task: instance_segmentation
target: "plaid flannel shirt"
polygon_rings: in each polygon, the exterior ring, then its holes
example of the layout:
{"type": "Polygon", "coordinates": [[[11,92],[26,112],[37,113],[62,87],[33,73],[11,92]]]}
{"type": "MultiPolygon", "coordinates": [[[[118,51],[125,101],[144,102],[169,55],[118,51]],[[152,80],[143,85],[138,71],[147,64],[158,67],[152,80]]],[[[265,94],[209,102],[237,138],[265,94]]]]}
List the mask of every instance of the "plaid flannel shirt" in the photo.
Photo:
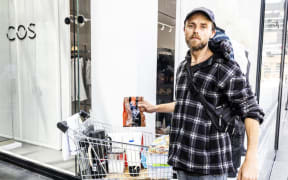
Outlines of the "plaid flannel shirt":
{"type": "MultiPolygon", "coordinates": [[[[178,169],[197,174],[210,175],[223,174],[233,170],[231,142],[228,133],[219,133],[213,125],[200,101],[198,99],[198,95],[190,92],[187,81],[187,74],[185,67],[188,62],[190,66],[191,58],[189,51],[184,61],[182,61],[177,70],[176,77],[176,87],[175,91],[176,103],[173,115],[170,134],[170,140],[168,162],[174,169],[178,169]]],[[[246,82],[246,78],[241,71],[239,66],[236,61],[225,60],[215,54],[207,60],[199,64],[192,67],[197,69],[193,74],[193,83],[199,88],[199,92],[203,94],[207,100],[216,107],[225,103],[232,105],[238,109],[238,113],[243,120],[247,117],[255,119],[262,123],[264,114],[260,108],[250,87],[246,82]]]]}

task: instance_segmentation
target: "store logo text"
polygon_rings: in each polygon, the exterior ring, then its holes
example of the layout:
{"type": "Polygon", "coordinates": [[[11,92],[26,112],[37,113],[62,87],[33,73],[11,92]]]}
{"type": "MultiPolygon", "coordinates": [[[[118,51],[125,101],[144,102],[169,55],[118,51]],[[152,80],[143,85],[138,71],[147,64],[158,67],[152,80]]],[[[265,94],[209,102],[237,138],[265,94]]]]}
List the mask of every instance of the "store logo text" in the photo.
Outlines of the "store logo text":
{"type": "Polygon", "coordinates": [[[13,26],[9,26],[8,29],[8,33],[6,34],[9,41],[14,41],[17,37],[20,40],[24,40],[27,36],[28,33],[28,38],[30,39],[34,39],[36,38],[36,34],[34,28],[36,25],[34,23],[30,23],[28,27],[27,28],[23,25],[18,25],[18,27],[13,26]]]}

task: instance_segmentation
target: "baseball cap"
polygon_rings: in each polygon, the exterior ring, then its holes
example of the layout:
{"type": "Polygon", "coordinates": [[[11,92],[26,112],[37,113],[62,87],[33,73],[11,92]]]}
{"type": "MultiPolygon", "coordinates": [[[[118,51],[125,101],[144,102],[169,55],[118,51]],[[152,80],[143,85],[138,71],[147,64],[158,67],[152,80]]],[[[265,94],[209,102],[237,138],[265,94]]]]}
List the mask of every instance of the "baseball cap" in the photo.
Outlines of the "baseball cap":
{"type": "Polygon", "coordinates": [[[207,16],[207,18],[211,20],[215,26],[216,28],[215,16],[213,12],[211,10],[204,7],[199,7],[192,10],[192,11],[188,13],[184,21],[184,25],[188,19],[193,15],[196,13],[200,12],[207,16]]]}

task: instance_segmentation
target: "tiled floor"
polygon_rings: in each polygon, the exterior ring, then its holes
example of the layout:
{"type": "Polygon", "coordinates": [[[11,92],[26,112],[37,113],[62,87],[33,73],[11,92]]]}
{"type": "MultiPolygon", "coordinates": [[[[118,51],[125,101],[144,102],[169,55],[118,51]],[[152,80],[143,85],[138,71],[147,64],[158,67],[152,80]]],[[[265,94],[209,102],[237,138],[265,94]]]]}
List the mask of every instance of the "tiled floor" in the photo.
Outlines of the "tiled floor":
{"type": "Polygon", "coordinates": [[[9,151],[18,155],[24,156],[26,158],[38,161],[39,162],[50,165],[59,169],[60,169],[74,173],[75,167],[75,160],[73,159],[65,161],[63,161],[62,154],[62,152],[60,151],[44,147],[33,145],[26,143],[22,143],[22,147],[13,149],[9,151]]]}
{"type": "Polygon", "coordinates": [[[0,137],[0,142],[5,141],[9,140],[8,139],[3,137],[0,137]]]}
{"type": "MultiPolygon", "coordinates": [[[[64,161],[62,157],[62,152],[57,150],[52,149],[40,146],[38,146],[22,142],[21,145],[8,150],[7,151],[16,155],[21,156],[26,159],[32,160],[33,161],[41,163],[39,164],[49,165],[57,170],[61,172],[61,171],[65,172],[65,173],[73,176],[75,173],[75,161],[73,158],[70,160],[64,161]]],[[[0,146],[1,148],[13,145],[13,144],[17,143],[19,143],[14,140],[6,140],[8,141],[4,141],[0,142],[0,146]]],[[[1,180],[2,180],[1,175],[0,173],[0,179],[1,180]]],[[[1,172],[0,172],[5,174],[5,171],[1,172]]]]}
{"type": "Polygon", "coordinates": [[[0,161],[0,179],[3,180],[53,180],[49,178],[48,178],[38,174],[22,168],[11,164],[3,161],[0,161]]]}
{"type": "MultiPolygon", "coordinates": [[[[63,161],[61,151],[46,148],[25,143],[23,143],[21,147],[9,151],[14,153],[25,157],[31,159],[47,164],[51,165],[64,170],[74,173],[75,166],[74,159],[67,161],[63,161]]],[[[282,124],[280,140],[279,149],[276,160],[274,163],[273,172],[267,177],[271,176],[270,180],[288,180],[288,173],[287,169],[288,161],[288,131],[284,130],[288,128],[288,122],[282,124]]],[[[16,166],[10,164],[2,161],[0,161],[0,180],[15,180],[19,179],[20,180],[49,179],[49,178],[41,176],[37,174],[16,166]]],[[[8,141],[2,142],[0,144],[7,144],[8,141]]],[[[234,180],[237,178],[228,178],[228,180],[234,180]]],[[[242,156],[242,163],[244,159],[242,156]]],[[[264,180],[263,178],[258,180],[264,180]]]]}
{"type": "Polygon", "coordinates": [[[287,130],[288,126],[288,122],[287,120],[288,116],[286,116],[285,121],[282,121],[280,132],[279,147],[279,149],[276,155],[276,160],[275,160],[271,175],[270,180],[288,180],[288,140],[287,142],[288,136],[288,132],[287,130]]]}

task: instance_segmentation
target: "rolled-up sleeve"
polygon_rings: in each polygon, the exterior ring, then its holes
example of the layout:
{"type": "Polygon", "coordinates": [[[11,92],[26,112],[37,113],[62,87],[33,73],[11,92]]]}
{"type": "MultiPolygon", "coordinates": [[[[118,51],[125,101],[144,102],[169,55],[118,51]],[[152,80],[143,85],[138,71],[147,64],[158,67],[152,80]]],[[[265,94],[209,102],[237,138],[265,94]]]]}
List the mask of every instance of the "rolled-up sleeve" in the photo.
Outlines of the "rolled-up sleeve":
{"type": "Polygon", "coordinates": [[[244,121],[245,118],[251,118],[259,121],[260,125],[263,122],[264,114],[263,110],[260,107],[256,99],[256,98],[251,89],[251,86],[247,83],[246,78],[241,71],[240,68],[236,67],[229,72],[227,72],[227,75],[225,79],[225,82],[223,82],[224,86],[224,91],[231,105],[235,108],[237,113],[241,118],[244,121]]]}

